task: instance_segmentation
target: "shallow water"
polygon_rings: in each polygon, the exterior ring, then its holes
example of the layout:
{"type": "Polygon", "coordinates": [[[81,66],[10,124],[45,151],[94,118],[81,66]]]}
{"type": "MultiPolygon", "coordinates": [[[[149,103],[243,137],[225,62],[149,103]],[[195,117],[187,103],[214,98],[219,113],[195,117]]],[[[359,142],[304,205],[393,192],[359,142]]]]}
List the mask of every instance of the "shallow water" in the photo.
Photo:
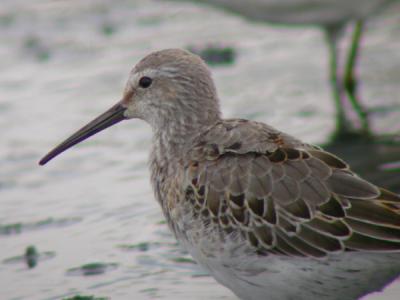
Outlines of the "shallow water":
{"type": "MultiPolygon", "coordinates": [[[[324,143],[334,127],[333,107],[326,78],[326,49],[319,31],[312,28],[294,28],[247,23],[239,18],[189,4],[143,1],[23,1],[2,0],[0,7],[0,191],[0,299],[56,299],[77,294],[94,295],[119,299],[234,299],[232,294],[209,277],[181,250],[169,232],[150,188],[147,161],[151,132],[147,125],[139,121],[126,122],[108,130],[58,158],[45,167],[38,167],[37,160],[57,143],[117,101],[121,96],[124,82],[131,67],[145,54],[156,49],[213,43],[231,46],[237,49],[238,55],[235,65],[213,68],[225,116],[238,116],[264,121],[310,142],[324,143]],[[36,267],[30,270],[19,257],[29,245],[34,245],[40,253],[54,253],[47,259],[39,259],[36,267]]],[[[362,96],[369,107],[382,107],[372,117],[375,132],[397,134],[400,130],[400,13],[398,6],[371,20],[365,37],[360,69],[362,96]]],[[[364,299],[395,299],[400,291],[400,282],[396,282],[382,294],[372,295],[364,299]]],[[[390,179],[399,178],[399,173],[391,171],[390,179]]]]}

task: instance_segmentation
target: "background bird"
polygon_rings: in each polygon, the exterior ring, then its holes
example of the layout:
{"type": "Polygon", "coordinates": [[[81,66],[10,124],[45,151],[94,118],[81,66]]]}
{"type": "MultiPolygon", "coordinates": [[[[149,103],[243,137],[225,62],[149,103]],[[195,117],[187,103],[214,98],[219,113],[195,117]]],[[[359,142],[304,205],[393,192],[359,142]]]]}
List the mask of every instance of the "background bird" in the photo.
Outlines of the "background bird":
{"type": "Polygon", "coordinates": [[[359,49],[365,20],[371,15],[379,12],[389,4],[397,0],[358,0],[354,1],[338,0],[320,0],[316,1],[308,0],[251,0],[247,1],[233,0],[187,0],[191,2],[209,4],[214,7],[220,8],[242,16],[251,21],[295,25],[312,25],[321,27],[325,35],[329,52],[329,75],[336,111],[336,131],[333,137],[339,139],[356,134],[366,138],[371,135],[367,109],[362,105],[357,97],[357,79],[355,73],[356,64],[359,54],[359,49]],[[341,56],[338,46],[338,41],[348,23],[354,23],[353,35],[347,56],[341,56]],[[359,131],[355,130],[353,125],[346,113],[346,104],[348,98],[352,107],[358,116],[360,124],[359,131]]]}

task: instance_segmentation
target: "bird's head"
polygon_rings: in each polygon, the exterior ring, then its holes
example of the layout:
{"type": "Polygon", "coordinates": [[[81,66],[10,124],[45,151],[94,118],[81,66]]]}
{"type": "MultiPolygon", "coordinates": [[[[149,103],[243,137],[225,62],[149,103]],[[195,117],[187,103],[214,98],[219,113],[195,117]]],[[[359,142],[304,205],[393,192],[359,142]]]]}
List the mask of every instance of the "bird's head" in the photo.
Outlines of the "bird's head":
{"type": "Polygon", "coordinates": [[[219,119],[219,107],[215,87],[208,69],[202,59],[195,55],[180,49],[168,49],[151,53],[140,61],[131,71],[121,100],[115,105],[72,135],[42,158],[38,164],[43,165],[59,154],[93,135],[123,120],[134,118],[142,119],[151,125],[154,131],[171,130],[186,130],[194,125],[209,125],[219,119]]]}

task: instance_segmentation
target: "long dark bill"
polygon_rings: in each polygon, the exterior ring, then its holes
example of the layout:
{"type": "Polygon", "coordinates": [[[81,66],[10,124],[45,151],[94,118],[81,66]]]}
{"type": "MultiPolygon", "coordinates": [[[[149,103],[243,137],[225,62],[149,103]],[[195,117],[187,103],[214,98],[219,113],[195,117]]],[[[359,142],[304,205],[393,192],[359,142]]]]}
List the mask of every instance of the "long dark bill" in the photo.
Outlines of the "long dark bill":
{"type": "Polygon", "coordinates": [[[38,162],[41,165],[43,165],[61,153],[84,140],[101,131],[125,119],[124,112],[127,109],[118,103],[86,125],[52,150],[38,162]]]}

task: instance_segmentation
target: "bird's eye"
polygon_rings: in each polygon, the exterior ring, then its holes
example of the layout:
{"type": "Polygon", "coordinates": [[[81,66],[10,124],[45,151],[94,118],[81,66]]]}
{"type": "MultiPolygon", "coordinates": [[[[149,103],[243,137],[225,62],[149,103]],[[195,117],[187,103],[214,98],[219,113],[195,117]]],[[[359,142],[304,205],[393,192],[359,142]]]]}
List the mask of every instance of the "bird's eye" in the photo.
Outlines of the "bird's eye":
{"type": "Polygon", "coordinates": [[[139,86],[143,88],[147,88],[151,85],[152,81],[152,79],[150,77],[144,76],[140,78],[139,82],[139,86]]]}

